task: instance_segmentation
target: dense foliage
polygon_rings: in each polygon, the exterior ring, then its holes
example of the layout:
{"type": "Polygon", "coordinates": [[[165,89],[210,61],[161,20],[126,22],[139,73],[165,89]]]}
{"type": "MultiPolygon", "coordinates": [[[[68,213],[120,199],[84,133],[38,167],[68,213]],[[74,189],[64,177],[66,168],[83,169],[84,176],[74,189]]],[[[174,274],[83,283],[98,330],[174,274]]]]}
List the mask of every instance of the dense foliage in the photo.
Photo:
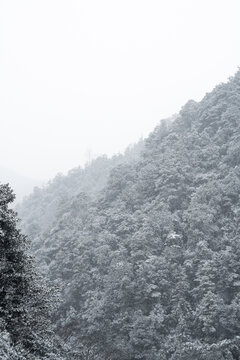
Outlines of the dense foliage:
{"type": "Polygon", "coordinates": [[[60,359],[59,355],[54,343],[54,338],[50,329],[49,317],[52,306],[53,294],[51,289],[45,286],[41,278],[35,273],[31,259],[27,252],[27,240],[16,227],[16,214],[7,206],[14,200],[14,196],[8,185],[0,185],[0,288],[0,359],[60,359]]]}
{"type": "Polygon", "coordinates": [[[55,331],[76,351],[85,352],[85,359],[131,360],[135,359],[150,360],[231,360],[240,358],[240,197],[240,71],[228,83],[219,85],[199,103],[190,100],[183,108],[174,122],[163,121],[146,140],[141,157],[131,162],[123,162],[111,170],[107,183],[94,197],[82,188],[70,198],[59,203],[54,222],[46,232],[38,231],[36,238],[38,245],[36,253],[41,269],[51,283],[58,284],[61,290],[62,302],[55,316],[55,331]]]}

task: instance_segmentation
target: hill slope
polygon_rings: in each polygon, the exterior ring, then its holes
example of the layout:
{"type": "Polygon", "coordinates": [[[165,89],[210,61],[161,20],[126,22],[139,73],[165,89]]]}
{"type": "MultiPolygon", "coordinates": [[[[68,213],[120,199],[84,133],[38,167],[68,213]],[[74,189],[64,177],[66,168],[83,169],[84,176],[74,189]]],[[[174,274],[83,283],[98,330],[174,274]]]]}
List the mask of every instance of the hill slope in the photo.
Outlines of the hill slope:
{"type": "Polygon", "coordinates": [[[138,158],[143,147],[144,141],[140,140],[137,144],[130,146],[126,150],[124,155],[117,155],[110,158],[103,156],[97,158],[83,168],[80,167],[70,170],[66,176],[59,174],[44,187],[35,187],[34,192],[29,196],[24,198],[23,202],[16,206],[16,210],[18,213],[21,220],[21,229],[31,238],[36,238],[52,226],[62,205],[66,203],[73,197],[82,192],[88,194],[91,198],[95,198],[98,193],[103,189],[107,182],[109,174],[114,167],[122,163],[131,162],[138,158]]]}
{"type": "Polygon", "coordinates": [[[128,360],[137,359],[147,360],[240,359],[240,298],[239,294],[240,280],[240,242],[239,235],[240,213],[240,71],[228,83],[219,85],[200,102],[190,101],[184,106],[176,120],[170,124],[162,122],[147,139],[140,158],[130,163],[124,163],[112,169],[107,184],[94,199],[82,192],[61,204],[55,223],[44,235],[40,235],[41,246],[36,251],[38,262],[51,283],[57,283],[61,288],[63,301],[56,317],[56,331],[76,349],[82,343],[94,359],[128,360]]]}

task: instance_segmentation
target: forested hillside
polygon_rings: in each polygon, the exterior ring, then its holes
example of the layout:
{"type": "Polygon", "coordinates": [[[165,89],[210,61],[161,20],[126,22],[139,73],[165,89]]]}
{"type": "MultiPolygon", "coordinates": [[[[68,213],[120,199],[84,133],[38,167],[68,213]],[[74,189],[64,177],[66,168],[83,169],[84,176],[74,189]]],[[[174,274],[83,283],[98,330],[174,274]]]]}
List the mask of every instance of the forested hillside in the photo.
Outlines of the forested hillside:
{"type": "Polygon", "coordinates": [[[112,163],[104,158],[96,160],[101,171],[95,176],[90,167],[84,171],[78,169],[66,177],[57,178],[46,189],[38,190],[22,204],[19,214],[23,219],[25,228],[33,238],[33,247],[39,268],[50,284],[59,285],[62,303],[55,313],[55,331],[74,351],[77,358],[83,353],[85,359],[131,360],[135,359],[150,360],[235,360],[240,358],[240,173],[240,71],[228,83],[219,85],[200,102],[188,101],[174,122],[162,121],[145,142],[141,155],[130,161],[117,161],[112,163]],[[99,175],[104,170],[103,178],[99,175]]]}
{"type": "Polygon", "coordinates": [[[107,182],[109,174],[113,168],[120,164],[128,162],[136,161],[139,157],[144,145],[144,141],[140,140],[137,144],[128,147],[123,155],[119,154],[110,158],[103,156],[99,157],[87,164],[84,168],[80,167],[70,170],[67,175],[58,174],[57,176],[44,187],[35,187],[34,192],[29,196],[24,199],[22,203],[16,206],[16,210],[18,213],[21,220],[21,229],[30,237],[36,237],[51,227],[58,215],[58,211],[61,210],[62,204],[66,204],[71,198],[73,198],[81,192],[88,194],[91,198],[95,198],[98,193],[104,188],[107,182]]]}

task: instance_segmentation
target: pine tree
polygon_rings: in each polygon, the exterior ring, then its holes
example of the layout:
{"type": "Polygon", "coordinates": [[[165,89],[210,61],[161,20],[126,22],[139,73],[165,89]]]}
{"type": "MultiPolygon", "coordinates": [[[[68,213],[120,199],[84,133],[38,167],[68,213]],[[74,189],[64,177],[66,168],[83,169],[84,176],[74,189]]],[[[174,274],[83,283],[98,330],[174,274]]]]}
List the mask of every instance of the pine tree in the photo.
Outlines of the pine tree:
{"type": "Polygon", "coordinates": [[[49,325],[50,300],[52,296],[52,290],[46,287],[40,277],[35,273],[32,260],[27,251],[28,242],[25,236],[21,234],[17,227],[17,219],[16,214],[13,210],[9,208],[9,204],[14,200],[14,194],[8,185],[0,185],[0,313],[1,331],[9,336],[11,345],[13,345],[17,352],[22,355],[24,359],[43,358],[49,358],[50,354],[54,355],[53,338],[49,329],[49,325]]]}

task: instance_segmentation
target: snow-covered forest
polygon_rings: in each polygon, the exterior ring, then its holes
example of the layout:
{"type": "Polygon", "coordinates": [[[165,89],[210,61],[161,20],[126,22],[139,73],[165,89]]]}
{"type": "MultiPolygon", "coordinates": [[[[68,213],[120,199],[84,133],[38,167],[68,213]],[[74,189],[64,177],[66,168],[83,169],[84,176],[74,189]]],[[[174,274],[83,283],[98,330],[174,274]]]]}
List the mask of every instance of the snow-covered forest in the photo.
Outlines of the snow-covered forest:
{"type": "Polygon", "coordinates": [[[240,70],[227,82],[219,85],[200,102],[188,101],[174,119],[161,121],[148,138],[127,149],[125,154],[112,157],[99,157],[86,166],[73,169],[66,175],[58,175],[44,187],[37,188],[16,207],[17,215],[8,205],[15,199],[9,186],[2,184],[0,190],[0,359],[24,359],[137,360],[240,360],[240,138],[240,70]]]}

